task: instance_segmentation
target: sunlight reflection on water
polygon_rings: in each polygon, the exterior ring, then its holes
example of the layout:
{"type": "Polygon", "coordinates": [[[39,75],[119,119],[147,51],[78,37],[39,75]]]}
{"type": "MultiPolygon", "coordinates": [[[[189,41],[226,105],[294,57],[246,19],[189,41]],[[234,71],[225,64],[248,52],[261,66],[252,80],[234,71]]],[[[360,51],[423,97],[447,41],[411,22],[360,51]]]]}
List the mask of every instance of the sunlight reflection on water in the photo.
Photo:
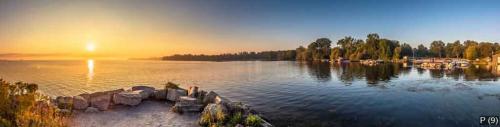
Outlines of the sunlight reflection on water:
{"type": "Polygon", "coordinates": [[[92,80],[94,76],[94,60],[92,59],[88,59],[87,62],[87,66],[88,70],[87,75],[87,84],[86,82],[87,86],[92,80]]]}

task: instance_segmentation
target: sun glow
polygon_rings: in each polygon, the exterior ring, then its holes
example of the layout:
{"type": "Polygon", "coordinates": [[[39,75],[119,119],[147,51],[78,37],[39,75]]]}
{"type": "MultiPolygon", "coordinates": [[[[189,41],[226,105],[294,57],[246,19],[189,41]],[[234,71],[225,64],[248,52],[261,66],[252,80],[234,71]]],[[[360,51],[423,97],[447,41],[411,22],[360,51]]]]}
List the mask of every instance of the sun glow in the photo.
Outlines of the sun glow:
{"type": "Polygon", "coordinates": [[[95,47],[94,43],[90,42],[88,44],[87,42],[86,49],[87,51],[91,52],[95,51],[95,47]]]}

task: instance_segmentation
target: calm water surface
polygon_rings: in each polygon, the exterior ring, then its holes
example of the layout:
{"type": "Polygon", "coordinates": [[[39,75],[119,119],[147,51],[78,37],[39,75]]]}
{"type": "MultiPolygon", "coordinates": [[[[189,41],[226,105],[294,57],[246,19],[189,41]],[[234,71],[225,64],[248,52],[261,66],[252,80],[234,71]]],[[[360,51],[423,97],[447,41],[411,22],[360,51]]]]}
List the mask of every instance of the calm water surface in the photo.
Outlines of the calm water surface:
{"type": "Polygon", "coordinates": [[[478,126],[479,115],[500,115],[500,84],[497,80],[500,69],[490,66],[473,66],[465,69],[449,70],[425,70],[399,64],[383,64],[371,67],[355,64],[346,64],[342,65],[322,63],[278,62],[250,61],[246,62],[190,62],[156,61],[107,61],[86,60],[82,61],[0,61],[0,77],[9,81],[21,81],[38,83],[42,92],[53,96],[62,95],[75,95],[81,93],[116,89],[141,84],[147,84],[160,88],[163,83],[170,81],[181,83],[185,88],[189,85],[197,85],[206,90],[213,90],[233,100],[249,104],[277,126],[344,126],[348,127],[381,126],[394,126],[398,127],[417,126],[478,126]]]}

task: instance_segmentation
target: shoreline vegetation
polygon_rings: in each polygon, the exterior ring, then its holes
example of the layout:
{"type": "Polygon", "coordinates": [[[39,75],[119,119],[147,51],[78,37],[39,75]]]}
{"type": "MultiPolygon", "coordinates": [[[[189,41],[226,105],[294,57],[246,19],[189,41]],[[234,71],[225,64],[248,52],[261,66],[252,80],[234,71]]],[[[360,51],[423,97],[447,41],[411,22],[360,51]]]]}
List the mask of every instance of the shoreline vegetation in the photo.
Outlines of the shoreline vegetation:
{"type": "Polygon", "coordinates": [[[259,52],[250,52],[228,53],[216,55],[207,55],[201,54],[197,55],[189,54],[178,54],[161,57],[161,60],[182,61],[253,61],[257,60],[268,61],[319,61],[342,62],[372,62],[376,61],[381,62],[409,62],[413,60],[424,59],[432,60],[435,59],[454,59],[463,61],[467,61],[473,64],[488,64],[491,60],[493,55],[500,54],[500,47],[499,43],[493,42],[479,42],[472,40],[467,40],[463,42],[457,41],[446,43],[440,40],[432,41],[429,48],[421,44],[416,47],[413,47],[406,43],[402,43],[399,41],[386,38],[381,38],[377,33],[370,33],[365,40],[355,38],[347,36],[337,41],[332,48],[332,41],[327,38],[320,38],[315,41],[310,43],[307,47],[300,46],[294,50],[265,51],[259,52]]]}
{"type": "Polygon", "coordinates": [[[143,101],[158,101],[173,104],[175,105],[170,110],[181,115],[184,113],[200,113],[197,123],[201,126],[208,127],[218,126],[239,127],[247,126],[258,127],[272,127],[272,125],[257,112],[241,102],[235,102],[223,97],[212,91],[208,92],[201,90],[196,86],[191,86],[187,89],[180,88],[179,85],[171,82],[166,83],[162,89],[141,85],[123,89],[80,94],[76,96],[60,96],[53,98],[43,95],[37,92],[38,88],[37,84],[18,82],[12,85],[0,78],[1,89],[0,100],[0,127],[42,126],[61,127],[69,126],[71,122],[70,118],[79,113],[106,113],[105,110],[113,110],[113,107],[119,105],[136,107],[143,101]]]}

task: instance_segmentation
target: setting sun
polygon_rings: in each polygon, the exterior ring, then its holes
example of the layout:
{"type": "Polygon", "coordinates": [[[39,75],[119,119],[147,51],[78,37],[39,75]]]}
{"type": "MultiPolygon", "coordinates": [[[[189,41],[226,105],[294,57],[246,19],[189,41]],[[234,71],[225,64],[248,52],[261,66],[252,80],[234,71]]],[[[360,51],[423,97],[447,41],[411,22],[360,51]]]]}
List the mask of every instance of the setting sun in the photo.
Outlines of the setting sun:
{"type": "Polygon", "coordinates": [[[91,52],[95,51],[95,47],[94,43],[87,43],[86,48],[87,51],[91,52]]]}

